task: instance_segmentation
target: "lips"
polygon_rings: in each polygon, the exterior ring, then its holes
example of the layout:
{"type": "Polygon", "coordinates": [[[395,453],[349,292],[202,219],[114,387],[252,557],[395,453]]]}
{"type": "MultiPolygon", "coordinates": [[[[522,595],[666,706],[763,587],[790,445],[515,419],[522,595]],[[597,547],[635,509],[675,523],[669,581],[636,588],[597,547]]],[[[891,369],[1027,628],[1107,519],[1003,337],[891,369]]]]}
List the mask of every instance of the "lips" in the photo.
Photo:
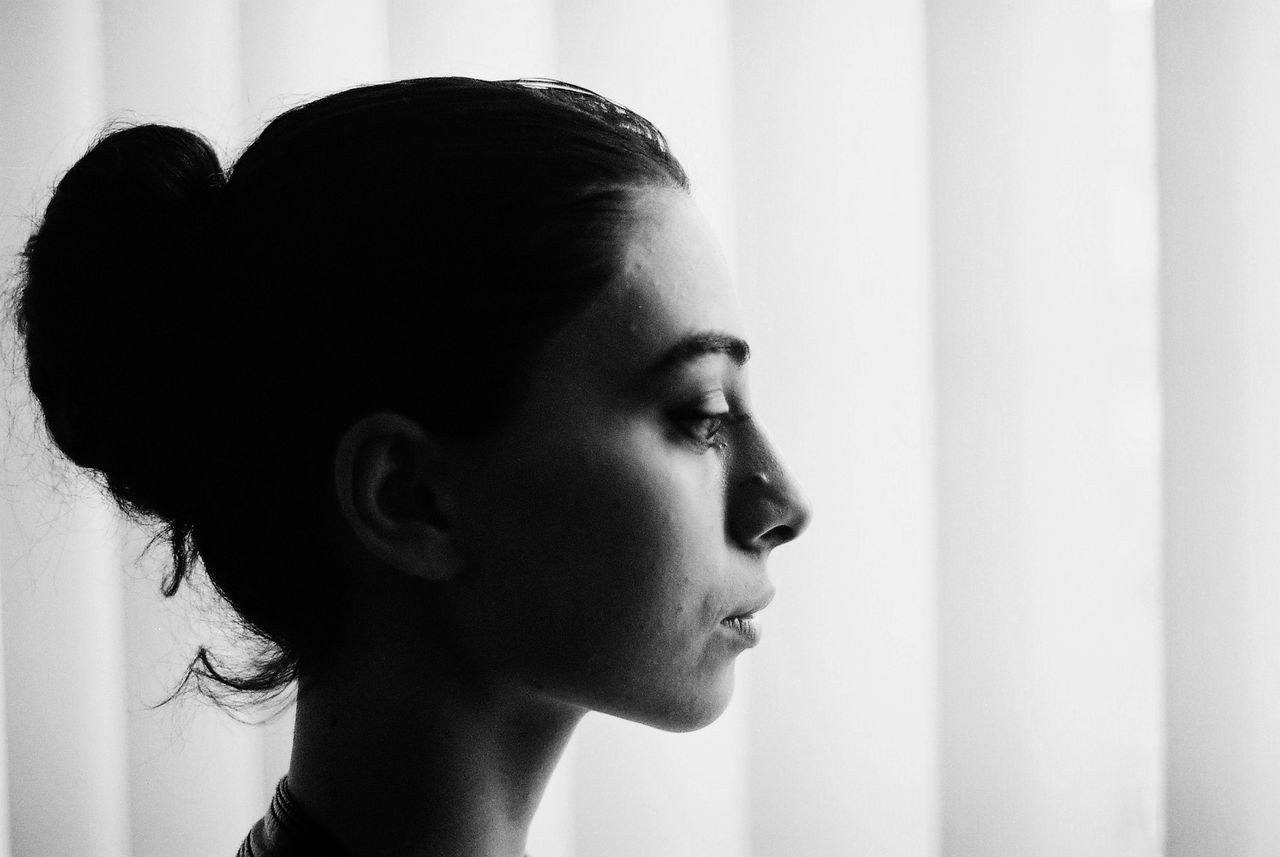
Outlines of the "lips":
{"type": "Polygon", "coordinates": [[[725,617],[721,622],[728,622],[734,620],[749,619],[767,607],[774,597],[775,591],[771,589],[761,595],[734,608],[734,612],[725,617]]]}
{"type": "Polygon", "coordinates": [[[727,619],[722,621],[721,625],[736,633],[740,639],[744,640],[748,646],[754,646],[760,641],[761,629],[754,617],[746,616],[727,619]]]}

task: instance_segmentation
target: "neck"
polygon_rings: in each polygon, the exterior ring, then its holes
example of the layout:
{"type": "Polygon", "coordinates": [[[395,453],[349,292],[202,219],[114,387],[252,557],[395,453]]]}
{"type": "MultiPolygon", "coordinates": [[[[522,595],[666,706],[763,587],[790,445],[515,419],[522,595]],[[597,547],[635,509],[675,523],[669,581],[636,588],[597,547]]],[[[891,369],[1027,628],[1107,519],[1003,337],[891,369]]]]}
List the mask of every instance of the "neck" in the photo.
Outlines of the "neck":
{"type": "Polygon", "coordinates": [[[376,633],[344,650],[342,657],[316,677],[305,676],[299,691],[289,785],[300,806],[353,856],[446,855],[450,857],[520,857],[524,852],[529,825],[554,767],[584,711],[465,678],[444,649],[396,638],[395,623],[384,623],[376,633]]]}

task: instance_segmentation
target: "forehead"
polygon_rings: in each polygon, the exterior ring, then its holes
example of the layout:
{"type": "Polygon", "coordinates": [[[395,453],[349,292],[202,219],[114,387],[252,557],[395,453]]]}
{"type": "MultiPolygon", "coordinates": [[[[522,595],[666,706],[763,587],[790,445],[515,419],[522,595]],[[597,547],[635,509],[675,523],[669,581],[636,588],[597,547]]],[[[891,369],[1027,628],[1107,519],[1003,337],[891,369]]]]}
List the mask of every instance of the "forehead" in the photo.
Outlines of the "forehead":
{"type": "Polygon", "coordinates": [[[559,357],[571,361],[588,360],[598,368],[616,372],[641,372],[669,348],[690,334],[711,330],[744,337],[737,299],[724,254],[707,220],[686,192],[654,188],[637,194],[632,215],[622,233],[617,277],[564,329],[559,357]]]}

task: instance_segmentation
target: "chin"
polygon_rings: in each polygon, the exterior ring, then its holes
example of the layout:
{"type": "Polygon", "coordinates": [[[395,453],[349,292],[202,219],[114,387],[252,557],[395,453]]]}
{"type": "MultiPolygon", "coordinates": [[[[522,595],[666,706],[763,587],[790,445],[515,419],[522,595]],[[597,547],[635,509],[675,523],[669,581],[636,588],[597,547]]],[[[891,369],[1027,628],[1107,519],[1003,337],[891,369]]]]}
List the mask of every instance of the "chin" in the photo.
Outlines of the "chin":
{"type": "Polygon", "coordinates": [[[619,717],[669,732],[678,733],[692,732],[710,725],[724,713],[731,699],[734,687],[733,672],[729,669],[723,678],[712,686],[700,689],[698,693],[649,698],[652,703],[641,708],[633,707],[601,710],[619,717]]]}

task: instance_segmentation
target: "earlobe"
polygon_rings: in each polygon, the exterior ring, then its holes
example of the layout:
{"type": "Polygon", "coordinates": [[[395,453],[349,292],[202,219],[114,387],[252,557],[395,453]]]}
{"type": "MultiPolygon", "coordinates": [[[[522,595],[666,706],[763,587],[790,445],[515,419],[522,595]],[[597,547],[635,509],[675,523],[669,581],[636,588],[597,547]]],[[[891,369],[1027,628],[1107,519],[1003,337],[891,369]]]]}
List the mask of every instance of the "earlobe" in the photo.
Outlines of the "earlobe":
{"type": "Polygon", "coordinates": [[[455,547],[454,506],[442,476],[443,451],[417,422],[398,414],[381,412],[365,416],[351,426],[339,442],[334,461],[335,487],[342,518],[361,547],[380,565],[400,573],[433,581],[447,580],[457,574],[461,564],[455,547]]]}

